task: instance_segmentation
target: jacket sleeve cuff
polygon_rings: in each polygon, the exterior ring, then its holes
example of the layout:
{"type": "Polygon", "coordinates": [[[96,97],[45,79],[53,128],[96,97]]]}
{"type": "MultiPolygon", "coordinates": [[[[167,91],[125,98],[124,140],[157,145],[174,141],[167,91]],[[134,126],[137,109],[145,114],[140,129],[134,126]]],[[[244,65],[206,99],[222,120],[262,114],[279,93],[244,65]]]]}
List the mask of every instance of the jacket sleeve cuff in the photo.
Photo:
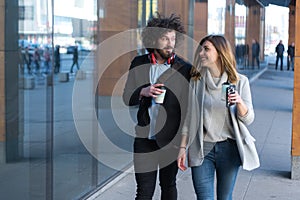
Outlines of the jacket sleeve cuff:
{"type": "Polygon", "coordinates": [[[238,114],[238,119],[244,123],[246,125],[250,125],[254,120],[254,114],[253,110],[248,110],[248,112],[243,116],[242,116],[238,114]]]}

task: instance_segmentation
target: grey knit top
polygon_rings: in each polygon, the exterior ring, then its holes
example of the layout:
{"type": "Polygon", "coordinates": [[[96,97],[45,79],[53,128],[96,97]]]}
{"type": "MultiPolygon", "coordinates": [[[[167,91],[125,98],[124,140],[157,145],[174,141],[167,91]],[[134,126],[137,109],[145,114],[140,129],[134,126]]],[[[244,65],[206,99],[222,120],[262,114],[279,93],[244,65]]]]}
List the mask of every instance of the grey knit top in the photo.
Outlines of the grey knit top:
{"type": "MultiPolygon", "coordinates": [[[[207,68],[203,68],[201,72],[201,79],[196,81],[191,80],[190,85],[191,85],[189,95],[188,111],[182,131],[182,134],[188,136],[188,162],[189,166],[197,166],[201,165],[204,157],[213,147],[216,142],[226,140],[228,137],[234,139],[233,128],[229,117],[229,113],[225,105],[226,102],[222,100],[221,93],[221,86],[223,82],[226,82],[228,77],[226,73],[222,74],[221,78],[215,82],[214,81],[207,68]]],[[[247,115],[243,116],[237,115],[237,118],[246,125],[248,125],[254,121],[254,114],[251,95],[250,86],[248,79],[246,76],[239,74],[239,79],[236,85],[236,89],[240,95],[248,109],[247,115]]]]}
{"type": "Polygon", "coordinates": [[[210,72],[207,70],[206,77],[206,85],[204,98],[203,115],[204,137],[204,141],[211,142],[218,142],[226,140],[228,138],[234,138],[234,134],[232,126],[230,123],[229,112],[225,104],[226,104],[225,97],[222,96],[222,83],[227,82],[228,76],[224,72],[220,78],[213,78],[210,72]]]}

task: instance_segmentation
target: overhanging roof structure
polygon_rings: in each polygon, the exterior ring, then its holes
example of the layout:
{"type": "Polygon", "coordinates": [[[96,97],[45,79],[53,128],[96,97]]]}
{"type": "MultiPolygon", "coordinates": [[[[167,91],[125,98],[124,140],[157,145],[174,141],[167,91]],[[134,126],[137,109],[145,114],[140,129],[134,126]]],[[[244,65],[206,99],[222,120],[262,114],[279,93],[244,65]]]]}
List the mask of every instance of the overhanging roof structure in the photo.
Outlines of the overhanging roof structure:
{"type": "Polygon", "coordinates": [[[288,7],[291,3],[291,5],[295,5],[295,0],[236,0],[236,3],[243,5],[250,6],[260,4],[260,5],[265,7],[270,5],[270,4],[279,6],[288,7]]]}

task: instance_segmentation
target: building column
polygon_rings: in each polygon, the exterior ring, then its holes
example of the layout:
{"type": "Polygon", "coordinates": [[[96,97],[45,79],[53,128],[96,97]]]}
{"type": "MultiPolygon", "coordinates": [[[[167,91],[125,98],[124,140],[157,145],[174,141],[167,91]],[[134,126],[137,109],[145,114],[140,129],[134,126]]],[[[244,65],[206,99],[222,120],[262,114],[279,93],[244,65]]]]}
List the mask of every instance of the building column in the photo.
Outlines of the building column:
{"type": "Polygon", "coordinates": [[[208,4],[207,0],[203,0],[201,1],[197,1],[195,2],[194,13],[194,40],[200,42],[200,40],[208,34],[208,4]]]}
{"type": "Polygon", "coordinates": [[[18,0],[0,0],[0,26],[1,30],[0,37],[0,105],[1,109],[0,114],[0,162],[2,163],[16,161],[19,157],[20,148],[19,144],[23,138],[19,138],[19,79],[18,75],[19,70],[18,32],[18,23],[11,23],[14,22],[18,22],[18,0]]]}
{"type": "MultiPolygon", "coordinates": [[[[194,16],[195,10],[194,12],[195,6],[195,0],[158,0],[158,11],[162,14],[167,17],[174,13],[180,16],[185,30],[187,35],[192,38],[194,37],[194,20],[195,22],[194,16]]],[[[180,53],[181,51],[181,55],[182,57],[192,59],[193,57],[193,53],[192,48],[193,50],[192,44],[187,44],[189,43],[184,42],[181,47],[180,53]]]]}
{"type": "Polygon", "coordinates": [[[261,7],[260,10],[260,34],[258,38],[258,41],[260,45],[260,60],[264,60],[264,56],[265,42],[265,7],[261,7]]]}
{"type": "Polygon", "coordinates": [[[230,43],[233,49],[234,52],[235,50],[235,0],[226,0],[226,4],[225,21],[225,36],[230,43]]]}
{"type": "MultiPolygon", "coordinates": [[[[138,2],[130,0],[116,1],[106,1],[98,0],[99,9],[99,13],[103,13],[99,16],[98,23],[98,31],[97,35],[99,44],[102,42],[119,33],[138,27],[138,20],[137,16],[138,8],[138,2]]],[[[100,78],[98,86],[98,91],[100,95],[105,96],[111,96],[113,91],[115,90],[115,94],[120,95],[123,93],[122,88],[115,88],[117,83],[124,74],[128,71],[130,63],[133,58],[136,54],[136,51],[132,51],[120,56],[119,58],[115,60],[108,66],[102,66],[100,60],[102,55],[96,56],[99,61],[98,63],[99,71],[104,71],[100,78]]],[[[103,49],[98,49],[98,51],[106,51],[103,49]]],[[[137,43],[137,39],[136,41],[133,40],[132,43],[137,43]]],[[[137,37],[132,36],[132,40],[133,39],[137,37]]]]}
{"type": "Polygon", "coordinates": [[[290,5],[289,8],[289,28],[288,32],[289,32],[288,44],[290,44],[295,41],[295,7],[294,5],[290,5]]]}
{"type": "Polygon", "coordinates": [[[6,159],[5,156],[5,74],[5,56],[4,47],[5,41],[4,43],[5,33],[5,2],[4,0],[0,0],[0,30],[4,30],[0,32],[0,163],[4,163],[6,159]]]}
{"type": "Polygon", "coordinates": [[[260,58],[263,58],[264,41],[265,15],[265,9],[258,4],[248,7],[248,14],[246,22],[246,42],[249,46],[249,63],[251,66],[252,56],[251,46],[252,44],[252,39],[256,39],[259,42],[260,46],[260,58]]]}
{"type": "Polygon", "coordinates": [[[192,25],[189,22],[190,4],[189,4],[191,0],[158,0],[158,11],[162,14],[166,16],[170,16],[173,12],[174,13],[180,16],[182,21],[185,26],[185,29],[187,33],[189,29],[188,26],[192,25]]]}
{"type": "Polygon", "coordinates": [[[295,25],[294,23],[295,31],[295,47],[294,80],[294,86],[293,107],[292,129],[292,141],[291,154],[292,158],[291,179],[293,179],[300,180],[300,122],[299,124],[300,118],[300,80],[300,46],[299,48],[300,42],[300,0],[296,0],[295,13],[295,25]]]}

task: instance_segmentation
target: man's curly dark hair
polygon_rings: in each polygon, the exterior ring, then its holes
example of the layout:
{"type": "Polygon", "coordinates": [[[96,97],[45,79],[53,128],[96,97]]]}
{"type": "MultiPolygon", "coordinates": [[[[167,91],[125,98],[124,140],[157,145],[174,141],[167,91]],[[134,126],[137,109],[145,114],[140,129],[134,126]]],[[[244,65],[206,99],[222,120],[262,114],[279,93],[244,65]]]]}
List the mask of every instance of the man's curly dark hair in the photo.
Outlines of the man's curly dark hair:
{"type": "Polygon", "coordinates": [[[158,15],[152,18],[148,21],[147,26],[143,29],[142,34],[142,41],[144,45],[148,52],[152,53],[157,46],[157,42],[159,38],[163,36],[164,34],[173,30],[177,31],[176,32],[176,46],[179,42],[179,41],[183,40],[183,34],[185,34],[184,26],[183,25],[181,21],[180,17],[175,14],[174,13],[169,16],[171,17],[165,17],[159,13],[155,13],[158,15]]]}

